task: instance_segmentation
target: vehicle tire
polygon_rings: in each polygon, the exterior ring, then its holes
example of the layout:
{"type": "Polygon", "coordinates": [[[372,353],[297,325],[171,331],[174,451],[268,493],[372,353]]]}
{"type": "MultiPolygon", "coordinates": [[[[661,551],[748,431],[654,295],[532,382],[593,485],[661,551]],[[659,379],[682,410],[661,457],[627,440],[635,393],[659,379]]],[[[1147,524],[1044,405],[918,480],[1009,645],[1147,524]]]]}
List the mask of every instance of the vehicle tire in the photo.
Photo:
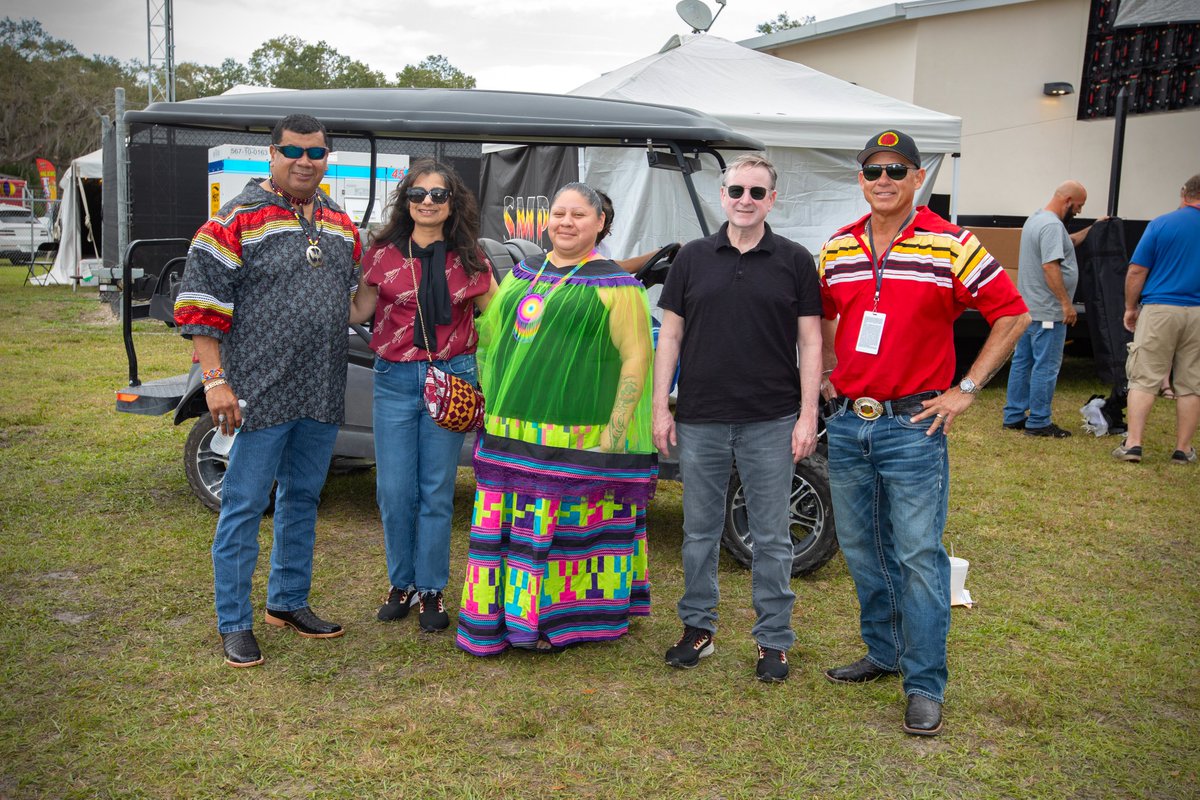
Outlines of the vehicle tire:
{"type": "MultiPolygon", "coordinates": [[[[204,506],[219,514],[221,507],[221,493],[228,462],[228,456],[222,456],[212,451],[210,446],[215,426],[209,414],[204,412],[196,420],[185,442],[184,449],[184,467],[189,486],[204,506]]],[[[272,515],[274,510],[275,494],[275,484],[273,484],[267,506],[263,515],[272,515]]]]}
{"type": "Polygon", "coordinates": [[[195,422],[185,441],[183,457],[185,473],[190,487],[203,505],[215,512],[219,512],[221,505],[221,492],[229,456],[221,456],[213,452],[210,446],[215,427],[210,414],[202,414],[195,422]]]}
{"type": "MultiPolygon", "coordinates": [[[[828,466],[826,458],[817,452],[797,464],[794,470],[789,508],[789,522],[794,554],[791,572],[793,578],[814,572],[828,562],[838,550],[828,479],[828,466]]],[[[728,553],[739,563],[750,568],[753,547],[748,527],[744,491],[735,466],[728,488],[726,503],[726,522],[721,541],[728,553]]]]}

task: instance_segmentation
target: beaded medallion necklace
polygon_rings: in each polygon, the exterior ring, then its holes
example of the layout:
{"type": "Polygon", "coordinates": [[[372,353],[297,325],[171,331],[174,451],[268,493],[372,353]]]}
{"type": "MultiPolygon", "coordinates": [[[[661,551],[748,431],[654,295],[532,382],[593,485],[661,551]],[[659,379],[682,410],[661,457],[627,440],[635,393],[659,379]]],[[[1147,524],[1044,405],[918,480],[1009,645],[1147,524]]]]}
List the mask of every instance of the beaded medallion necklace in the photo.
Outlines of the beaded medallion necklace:
{"type": "Polygon", "coordinates": [[[542,276],[546,266],[550,264],[550,255],[547,255],[541,267],[531,281],[527,292],[517,306],[513,334],[515,341],[522,344],[527,343],[537,334],[546,305],[551,295],[589,261],[599,256],[598,252],[594,249],[543,294],[537,292],[536,287],[542,276]]]}
{"type": "Polygon", "coordinates": [[[295,216],[308,243],[305,253],[306,259],[313,268],[320,267],[323,262],[323,254],[319,244],[321,231],[323,227],[323,207],[316,192],[307,199],[298,199],[281,189],[271,178],[269,184],[273,192],[288,204],[290,209],[295,216]],[[312,228],[311,235],[307,221],[297,208],[310,204],[314,204],[312,228]]]}

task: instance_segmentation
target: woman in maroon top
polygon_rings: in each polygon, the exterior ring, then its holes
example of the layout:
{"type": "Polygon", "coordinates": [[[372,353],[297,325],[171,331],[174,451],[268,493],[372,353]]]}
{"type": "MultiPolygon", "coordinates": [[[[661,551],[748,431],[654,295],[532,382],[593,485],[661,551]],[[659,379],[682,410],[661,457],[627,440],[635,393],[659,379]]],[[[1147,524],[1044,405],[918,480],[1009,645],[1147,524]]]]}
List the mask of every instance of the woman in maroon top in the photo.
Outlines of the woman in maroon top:
{"type": "Polygon", "coordinates": [[[419,606],[419,623],[424,631],[441,631],[449,626],[442,593],[448,580],[451,521],[458,455],[466,435],[439,428],[425,409],[422,392],[429,357],[441,369],[478,385],[474,352],[478,338],[473,321],[475,308],[483,310],[496,288],[490,265],[478,249],[479,213],[476,199],[452,167],[433,160],[414,161],[394,196],[386,226],[374,235],[363,261],[363,272],[350,314],[352,323],[375,318],[371,347],[375,351],[373,413],[377,477],[377,500],[382,516],[390,589],[376,616],[382,621],[402,619],[413,605],[419,606]]]}

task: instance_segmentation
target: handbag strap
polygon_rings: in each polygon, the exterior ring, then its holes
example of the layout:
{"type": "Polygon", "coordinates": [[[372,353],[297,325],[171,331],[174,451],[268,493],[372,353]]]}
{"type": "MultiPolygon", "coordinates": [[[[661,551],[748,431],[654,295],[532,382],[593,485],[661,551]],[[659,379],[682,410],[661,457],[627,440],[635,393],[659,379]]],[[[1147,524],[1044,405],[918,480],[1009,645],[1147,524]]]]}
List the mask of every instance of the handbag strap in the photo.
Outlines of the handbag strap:
{"type": "Polygon", "coordinates": [[[415,300],[416,302],[417,316],[426,346],[427,358],[431,365],[433,361],[431,352],[427,348],[429,343],[429,339],[422,312],[419,294],[419,287],[416,276],[412,251],[412,238],[411,235],[408,241],[408,263],[413,280],[415,300]]]}

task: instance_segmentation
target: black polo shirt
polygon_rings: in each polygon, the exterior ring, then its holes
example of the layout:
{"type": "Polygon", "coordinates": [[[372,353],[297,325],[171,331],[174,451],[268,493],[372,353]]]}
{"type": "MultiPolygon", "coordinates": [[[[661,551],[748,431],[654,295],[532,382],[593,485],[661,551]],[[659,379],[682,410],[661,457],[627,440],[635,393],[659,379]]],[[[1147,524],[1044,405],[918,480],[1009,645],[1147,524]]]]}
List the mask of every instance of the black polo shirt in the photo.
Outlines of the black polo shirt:
{"type": "Polygon", "coordinates": [[[766,421],[799,412],[800,394],[797,342],[799,316],[821,316],[819,285],[813,257],[803,246],[773,233],[768,225],[760,243],[744,254],[729,243],[726,222],[716,234],[685,244],[674,260],[658,305],[683,317],[683,331],[676,413],[676,421],[738,423],[766,421]]]}

